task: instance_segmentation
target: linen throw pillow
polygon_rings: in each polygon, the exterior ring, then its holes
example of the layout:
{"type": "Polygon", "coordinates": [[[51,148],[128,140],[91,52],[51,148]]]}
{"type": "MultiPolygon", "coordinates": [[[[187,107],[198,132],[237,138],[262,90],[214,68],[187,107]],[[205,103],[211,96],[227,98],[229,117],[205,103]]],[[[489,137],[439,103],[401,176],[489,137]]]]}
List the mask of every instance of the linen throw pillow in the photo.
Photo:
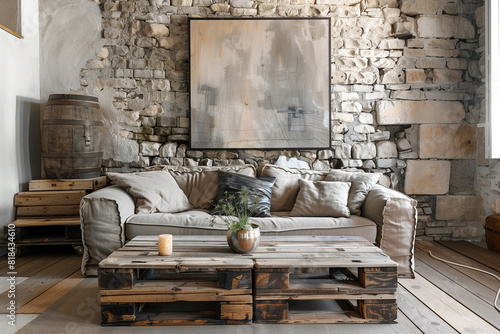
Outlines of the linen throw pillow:
{"type": "Polygon", "coordinates": [[[212,207],[212,203],[216,198],[218,186],[218,170],[237,173],[240,174],[255,177],[256,173],[255,167],[248,165],[237,165],[235,166],[221,166],[215,167],[199,166],[191,167],[185,166],[179,167],[169,166],[165,168],[174,178],[179,186],[185,193],[193,207],[197,209],[205,209],[210,210],[212,207]]]}
{"type": "Polygon", "coordinates": [[[318,181],[323,181],[329,171],[322,171],[299,169],[273,165],[265,165],[262,170],[261,176],[270,176],[276,178],[272,193],[271,207],[271,211],[276,212],[280,211],[287,212],[291,211],[295,203],[296,197],[299,191],[299,185],[298,180],[300,179],[318,181]]]}
{"type": "MultiPolygon", "coordinates": [[[[236,194],[233,206],[237,207],[241,206],[238,202],[239,198],[237,194],[243,189],[247,189],[250,192],[249,201],[258,201],[257,207],[251,212],[250,216],[255,217],[271,217],[271,197],[273,186],[275,181],[275,177],[263,177],[259,178],[233,173],[221,171],[218,171],[218,185],[217,194],[214,202],[215,204],[227,194],[236,194]]],[[[216,210],[212,210],[211,214],[217,214],[216,210]]],[[[248,204],[251,206],[253,202],[248,204]]]]}
{"type": "Polygon", "coordinates": [[[289,216],[332,217],[350,217],[350,211],[347,205],[348,203],[349,191],[351,186],[350,182],[309,181],[306,180],[298,180],[300,189],[294,206],[289,216]]]}
{"type": "Polygon", "coordinates": [[[361,208],[368,193],[371,189],[378,181],[382,174],[380,173],[349,172],[337,170],[330,170],[324,181],[335,181],[350,182],[352,183],[349,196],[348,206],[351,214],[361,215],[361,208]]]}
{"type": "Polygon", "coordinates": [[[107,173],[106,175],[118,186],[125,190],[135,199],[136,205],[136,213],[150,213],[159,212],[174,213],[188,210],[192,208],[187,197],[177,184],[174,178],[166,171],[147,171],[149,172],[126,173],[107,173]]]}

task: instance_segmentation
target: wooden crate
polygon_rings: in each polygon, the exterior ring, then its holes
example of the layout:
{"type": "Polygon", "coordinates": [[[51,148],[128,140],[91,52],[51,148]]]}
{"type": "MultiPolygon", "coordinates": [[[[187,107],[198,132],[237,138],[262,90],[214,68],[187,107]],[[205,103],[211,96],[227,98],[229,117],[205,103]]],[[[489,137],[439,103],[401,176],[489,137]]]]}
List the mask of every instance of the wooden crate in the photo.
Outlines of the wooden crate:
{"type": "Polygon", "coordinates": [[[184,258],[173,256],[166,257],[158,256],[156,252],[139,252],[119,250],[100,263],[98,282],[101,294],[101,307],[102,325],[133,325],[137,326],[160,325],[169,325],[246,324],[251,323],[253,314],[252,293],[252,261],[221,258],[184,258]]]}
{"type": "MultiPolygon", "coordinates": [[[[16,241],[16,246],[29,246],[54,245],[72,245],[76,246],[81,245],[81,238],[80,221],[79,217],[70,217],[68,218],[48,218],[26,219],[19,219],[12,222],[11,224],[15,225],[16,241]]],[[[4,226],[4,230],[8,230],[8,226],[4,226]]]]}
{"type": "Polygon", "coordinates": [[[33,180],[29,182],[29,191],[42,191],[65,190],[85,190],[94,191],[102,188],[107,186],[107,179],[105,175],[100,177],[93,178],[87,179],[45,179],[33,180]]]}
{"type": "MultiPolygon", "coordinates": [[[[81,237],[79,210],[79,205],[82,198],[89,193],[107,186],[107,178],[103,176],[90,179],[41,179],[29,181],[29,192],[19,192],[14,199],[18,219],[11,223],[15,225],[16,235],[16,245],[18,254],[20,254],[19,247],[24,246],[59,245],[71,244],[80,255],[83,251],[81,237]]],[[[0,246],[5,246],[8,242],[2,241],[0,246]]]]}

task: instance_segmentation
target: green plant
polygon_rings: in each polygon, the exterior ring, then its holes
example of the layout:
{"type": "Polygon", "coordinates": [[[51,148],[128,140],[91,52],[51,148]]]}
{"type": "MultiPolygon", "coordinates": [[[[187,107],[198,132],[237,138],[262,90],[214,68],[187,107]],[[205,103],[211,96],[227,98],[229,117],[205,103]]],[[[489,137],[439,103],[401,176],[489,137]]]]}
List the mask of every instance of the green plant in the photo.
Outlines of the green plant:
{"type": "Polygon", "coordinates": [[[228,230],[232,231],[243,230],[248,230],[253,228],[248,222],[249,218],[257,207],[259,203],[260,198],[254,194],[253,194],[247,189],[242,189],[240,192],[234,193],[224,192],[224,196],[214,205],[213,213],[210,226],[221,223],[221,219],[223,224],[227,225],[228,230]]]}

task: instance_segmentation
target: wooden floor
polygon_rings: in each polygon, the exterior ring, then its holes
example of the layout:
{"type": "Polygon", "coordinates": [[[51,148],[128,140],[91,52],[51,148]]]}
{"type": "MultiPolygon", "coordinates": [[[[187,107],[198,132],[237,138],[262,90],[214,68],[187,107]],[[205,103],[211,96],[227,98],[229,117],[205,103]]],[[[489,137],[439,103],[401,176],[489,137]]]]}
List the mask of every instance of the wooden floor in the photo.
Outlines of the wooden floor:
{"type": "MultiPolygon", "coordinates": [[[[398,294],[398,321],[406,327],[409,333],[500,333],[500,314],[493,306],[493,301],[500,286],[500,281],[490,275],[444,263],[430,257],[428,252],[444,259],[485,270],[500,277],[500,255],[486,250],[479,246],[465,242],[437,242],[417,241],[416,246],[416,279],[400,279],[398,294]]],[[[39,314],[84,279],[80,272],[80,257],[70,248],[59,248],[54,250],[44,249],[26,253],[16,259],[17,282],[16,291],[16,300],[17,314],[39,314]]],[[[5,277],[9,271],[6,257],[2,257],[0,263],[1,288],[0,301],[0,313],[6,314],[9,301],[6,281],[5,277]]]]}

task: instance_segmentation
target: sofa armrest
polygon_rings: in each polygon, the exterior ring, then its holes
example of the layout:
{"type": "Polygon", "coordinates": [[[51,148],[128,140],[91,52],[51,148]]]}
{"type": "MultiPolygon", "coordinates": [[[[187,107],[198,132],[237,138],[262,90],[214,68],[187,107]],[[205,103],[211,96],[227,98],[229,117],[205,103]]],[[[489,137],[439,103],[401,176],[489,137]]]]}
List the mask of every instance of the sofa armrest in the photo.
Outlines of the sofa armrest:
{"type": "Polygon", "coordinates": [[[362,215],[374,221],[377,225],[377,236],[376,243],[391,259],[398,263],[398,273],[400,277],[414,277],[414,249],[417,219],[417,201],[398,191],[376,184],[368,194],[362,207],[362,215]]]}
{"type": "Polygon", "coordinates": [[[110,186],[91,193],[83,197],[80,203],[80,217],[82,236],[83,249],[84,249],[81,268],[83,276],[96,275],[98,263],[114,251],[123,246],[126,238],[124,224],[127,219],[135,213],[135,203],[133,198],[124,190],[116,186],[110,186]]]}

